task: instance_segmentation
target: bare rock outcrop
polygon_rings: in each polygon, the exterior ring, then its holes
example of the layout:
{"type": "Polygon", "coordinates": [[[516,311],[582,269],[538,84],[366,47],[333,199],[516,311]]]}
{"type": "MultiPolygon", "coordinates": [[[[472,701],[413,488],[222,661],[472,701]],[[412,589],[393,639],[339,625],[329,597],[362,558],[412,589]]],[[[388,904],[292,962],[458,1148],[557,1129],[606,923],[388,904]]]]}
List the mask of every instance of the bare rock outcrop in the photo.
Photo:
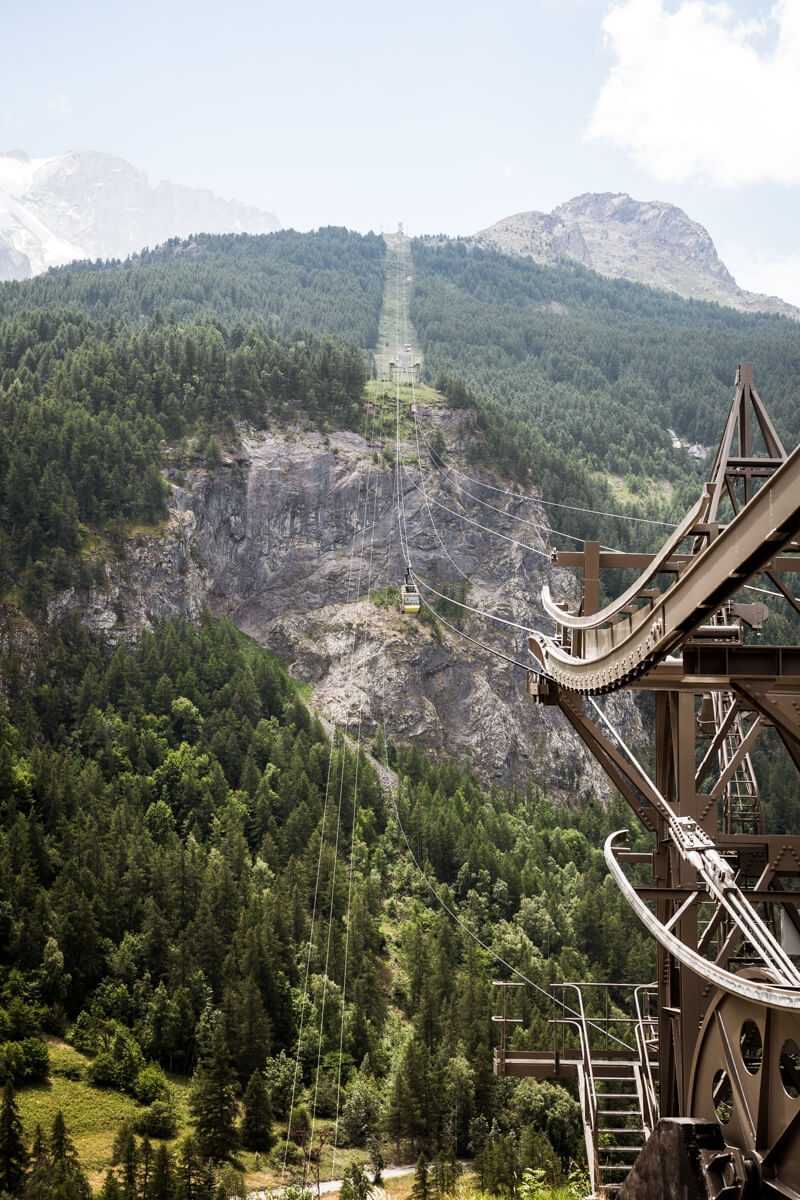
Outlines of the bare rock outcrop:
{"type": "MultiPolygon", "coordinates": [[[[347,432],[331,436],[297,431],[245,435],[238,453],[212,472],[198,471],[173,488],[169,524],[161,536],[134,540],[111,572],[110,585],[87,596],[65,593],[53,608],[81,606],[86,623],[116,638],[133,638],[139,629],[167,616],[198,617],[205,605],[284,658],[295,678],[310,685],[312,705],[331,721],[368,739],[382,724],[388,737],[469,763],[485,782],[532,782],[569,798],[608,791],[606,781],[557,711],[526,702],[524,665],[528,660],[525,630],[490,624],[477,614],[454,611],[451,623],[403,616],[386,594],[402,580],[405,558],[398,527],[397,474],[361,437],[347,432]]],[[[436,474],[431,466],[408,460],[400,476],[405,531],[416,575],[439,591],[463,584],[466,604],[526,627],[542,621],[537,599],[546,580],[560,595],[568,595],[575,581],[550,563],[549,529],[543,508],[533,499],[500,498],[472,468],[473,482],[436,474]],[[501,511],[491,511],[466,498],[461,488],[501,511]]],[[[616,718],[635,736],[640,730],[636,707],[625,697],[612,700],[616,718]]]]}
{"type": "Polygon", "coordinates": [[[773,312],[800,319],[800,309],[780,299],[740,289],[721,259],[707,230],[676,206],[660,201],[640,202],[623,193],[586,193],[557,206],[551,213],[525,212],[509,216],[474,235],[476,244],[493,246],[505,253],[525,256],[546,264],[565,258],[576,260],[603,275],[642,283],[689,298],[715,301],[741,310],[773,312]]]}

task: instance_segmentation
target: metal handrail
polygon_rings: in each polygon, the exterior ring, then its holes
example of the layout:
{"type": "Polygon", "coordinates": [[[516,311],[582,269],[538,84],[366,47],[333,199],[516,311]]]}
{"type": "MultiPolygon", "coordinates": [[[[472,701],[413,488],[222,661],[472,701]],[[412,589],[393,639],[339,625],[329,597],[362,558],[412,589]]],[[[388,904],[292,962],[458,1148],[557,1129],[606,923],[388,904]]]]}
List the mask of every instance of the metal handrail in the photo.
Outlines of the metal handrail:
{"type": "Polygon", "coordinates": [[[642,1000],[646,1000],[648,1009],[650,997],[657,994],[656,983],[638,986],[634,992],[637,1025],[635,1035],[639,1056],[639,1064],[640,1070],[637,1085],[641,1081],[639,1095],[643,1124],[649,1138],[659,1118],[659,1101],[653,1071],[653,1064],[649,1052],[649,1047],[657,1042],[657,1024],[653,1017],[644,1014],[642,1000]]]}
{"type": "MultiPolygon", "coordinates": [[[[658,1118],[658,1101],[652,1063],[648,1051],[656,1023],[644,1013],[643,1000],[657,985],[647,984],[564,981],[550,985],[555,999],[556,990],[573,989],[576,995],[576,1016],[552,1018],[551,1023],[556,1027],[571,1026],[577,1031],[579,1042],[578,1080],[587,1153],[593,1196],[599,1195],[602,1183],[598,1155],[600,1136],[599,1096],[597,1091],[590,1033],[590,1029],[605,1035],[605,1047],[599,1051],[613,1063],[620,1052],[607,1046],[613,1025],[634,1025],[635,1048],[630,1048],[625,1060],[632,1068],[636,1094],[630,1096],[637,1101],[643,1130],[648,1137],[658,1118]],[[633,992],[635,1016],[630,1018],[608,1012],[611,991],[633,992]],[[584,991],[589,989],[602,989],[605,993],[605,1016],[586,1017],[584,991]]],[[[562,1042],[562,1054],[566,1048],[562,1042]]]]}
{"type": "Polygon", "coordinates": [[[574,989],[577,998],[576,1003],[579,1017],[554,1019],[554,1024],[572,1025],[577,1029],[581,1052],[581,1061],[578,1082],[582,1102],[584,1127],[588,1163],[593,1195],[597,1194],[599,1183],[599,1167],[596,1154],[598,1121],[597,1116],[597,1095],[582,992],[579,984],[573,983],[551,984],[554,995],[557,987],[563,990],[568,987],[574,989]]]}

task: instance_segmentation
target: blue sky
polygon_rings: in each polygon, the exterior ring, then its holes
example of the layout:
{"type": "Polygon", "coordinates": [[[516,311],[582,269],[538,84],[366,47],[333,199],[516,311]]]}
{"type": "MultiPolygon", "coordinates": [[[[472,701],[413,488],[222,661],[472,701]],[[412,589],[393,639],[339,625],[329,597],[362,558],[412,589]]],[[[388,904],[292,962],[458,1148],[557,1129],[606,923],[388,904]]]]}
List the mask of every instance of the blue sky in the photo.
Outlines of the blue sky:
{"type": "Polygon", "coordinates": [[[20,148],[35,156],[93,148],[119,155],[145,170],[153,183],[161,179],[212,189],[276,213],[284,225],[304,229],[334,223],[362,230],[394,229],[400,220],[411,233],[469,234],[517,211],[546,210],[583,191],[627,191],[637,199],[670,201],[706,226],[740,285],[800,302],[800,0],[715,2],[696,0],[541,0],[384,5],[360,2],[282,4],[241,0],[148,0],[124,7],[103,1],[3,0],[0,54],[0,152],[20,148]]]}

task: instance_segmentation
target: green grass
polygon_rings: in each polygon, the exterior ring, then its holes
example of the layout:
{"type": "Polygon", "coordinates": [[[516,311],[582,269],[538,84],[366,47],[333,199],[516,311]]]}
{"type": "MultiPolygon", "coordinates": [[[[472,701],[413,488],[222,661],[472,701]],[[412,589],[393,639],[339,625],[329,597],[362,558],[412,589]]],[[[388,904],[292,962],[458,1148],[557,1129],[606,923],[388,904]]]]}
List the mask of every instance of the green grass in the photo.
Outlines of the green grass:
{"type": "Polygon", "coordinates": [[[105,534],[112,534],[129,542],[137,537],[150,539],[164,536],[168,531],[173,515],[168,511],[164,517],[155,522],[148,522],[142,521],[137,518],[110,518],[104,525],[105,534]]]}
{"type": "Polygon", "coordinates": [[[253,658],[257,656],[262,656],[266,657],[276,672],[305,698],[304,689],[307,685],[297,683],[288,672],[285,663],[267,647],[262,646],[253,638],[234,627],[234,632],[237,643],[247,658],[253,658]]]}
{"type": "Polygon", "coordinates": [[[369,598],[378,608],[398,608],[398,588],[394,587],[387,587],[370,593],[369,598]]]}
{"type": "MultiPolygon", "coordinates": [[[[405,462],[415,461],[417,442],[416,430],[411,411],[412,401],[416,401],[417,409],[420,413],[424,405],[440,407],[444,402],[440,395],[425,385],[416,385],[412,392],[411,384],[401,384],[399,388],[399,435],[401,446],[401,454],[405,462]]],[[[382,442],[394,457],[397,440],[397,410],[396,385],[371,381],[367,385],[366,400],[378,409],[372,427],[371,436],[374,441],[382,442]]],[[[424,443],[419,443],[424,454],[424,443]]]]}
{"type": "MultiPolygon", "coordinates": [[[[50,1060],[50,1077],[45,1083],[20,1089],[17,1099],[25,1137],[29,1144],[33,1141],[37,1123],[48,1134],[58,1110],[62,1111],[68,1134],[74,1144],[93,1187],[97,1187],[111,1162],[113,1143],[122,1124],[144,1111],[134,1099],[111,1089],[94,1087],[86,1081],[86,1072],[91,1059],[63,1042],[50,1039],[48,1045],[50,1060]]],[[[188,1104],[189,1082],[185,1077],[172,1075],[168,1079],[178,1125],[177,1139],[185,1136],[189,1121],[188,1104]]]]}
{"type": "Polygon", "coordinates": [[[141,1108],[133,1099],[111,1090],[93,1087],[83,1080],[70,1079],[54,1074],[42,1085],[21,1089],[17,1097],[25,1136],[29,1144],[33,1141],[36,1124],[48,1133],[59,1109],[63,1114],[68,1134],[74,1143],[83,1166],[91,1174],[105,1169],[110,1162],[113,1143],[117,1132],[124,1122],[134,1117],[141,1108]]]}
{"type": "MultiPolygon", "coordinates": [[[[91,1086],[85,1078],[91,1059],[60,1040],[48,1039],[51,1075],[45,1083],[20,1089],[17,1098],[26,1141],[32,1144],[37,1124],[48,1133],[58,1110],[62,1112],[68,1134],[74,1144],[93,1189],[98,1190],[111,1163],[114,1142],[121,1126],[142,1112],[142,1106],[130,1097],[110,1089],[91,1086]]],[[[261,1154],[257,1165],[255,1154],[243,1150],[236,1157],[244,1172],[248,1189],[276,1187],[280,1184],[281,1169],[274,1164],[281,1161],[286,1134],[285,1122],[275,1125],[276,1144],[271,1154],[261,1154]]],[[[190,1081],[186,1076],[167,1074],[178,1129],[176,1137],[166,1142],[173,1151],[191,1127],[189,1108],[190,1081]]],[[[366,1150],[358,1148],[337,1148],[334,1159],[329,1141],[323,1148],[320,1175],[323,1180],[341,1176],[352,1161],[366,1162],[366,1150]]],[[[390,1194],[407,1195],[408,1189],[403,1189],[404,1180],[391,1181],[390,1194]]],[[[289,1179],[300,1180],[303,1168],[298,1165],[287,1170],[289,1179]]],[[[387,1162],[392,1156],[388,1141],[383,1149],[387,1162]]],[[[321,1122],[317,1130],[322,1134],[329,1122],[321,1122]]]]}
{"type": "Polygon", "coordinates": [[[639,481],[639,491],[631,491],[627,478],[611,474],[605,477],[611,487],[616,500],[626,505],[640,503],[644,497],[654,499],[665,505],[669,502],[674,491],[674,487],[668,480],[660,479],[645,478],[639,481]]]}
{"type": "MultiPolygon", "coordinates": [[[[253,637],[244,633],[234,626],[233,628],[236,641],[238,645],[249,659],[258,655],[262,649],[253,637]]],[[[263,651],[272,657],[271,652],[263,651]]]]}

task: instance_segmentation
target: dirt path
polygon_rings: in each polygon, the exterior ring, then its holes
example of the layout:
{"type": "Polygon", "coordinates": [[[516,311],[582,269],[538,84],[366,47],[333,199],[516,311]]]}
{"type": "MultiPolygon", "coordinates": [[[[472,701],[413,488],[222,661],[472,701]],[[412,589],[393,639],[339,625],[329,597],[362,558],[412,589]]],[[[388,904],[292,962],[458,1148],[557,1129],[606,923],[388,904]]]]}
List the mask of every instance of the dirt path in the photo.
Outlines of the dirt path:
{"type": "MultiPolygon", "coordinates": [[[[415,1165],[402,1166],[383,1168],[382,1175],[384,1180],[403,1177],[414,1173],[416,1169],[415,1165]]],[[[274,1189],[262,1189],[248,1193],[248,1200],[265,1200],[269,1197],[280,1195],[283,1189],[278,1188],[274,1189]]],[[[341,1188],[343,1180],[321,1181],[319,1189],[320,1195],[338,1192],[341,1188]]],[[[372,1196],[377,1200],[381,1200],[387,1195],[384,1189],[378,1187],[373,1189],[372,1196]]],[[[308,1190],[316,1196],[316,1185],[309,1185],[308,1190]]]]}

